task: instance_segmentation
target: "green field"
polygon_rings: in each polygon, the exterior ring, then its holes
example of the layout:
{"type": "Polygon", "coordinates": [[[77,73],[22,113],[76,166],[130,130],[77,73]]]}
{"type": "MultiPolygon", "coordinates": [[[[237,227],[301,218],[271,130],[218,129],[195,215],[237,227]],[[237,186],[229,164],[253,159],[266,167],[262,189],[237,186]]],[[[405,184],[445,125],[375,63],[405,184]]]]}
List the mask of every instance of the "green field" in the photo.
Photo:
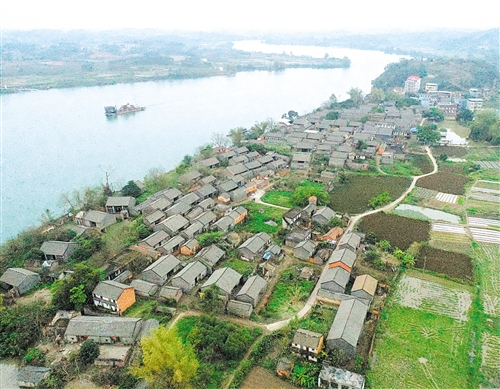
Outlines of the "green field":
{"type": "Polygon", "coordinates": [[[388,304],[385,309],[378,329],[379,335],[375,345],[375,356],[371,371],[366,374],[370,389],[398,389],[402,388],[435,389],[464,389],[473,387],[468,380],[470,341],[466,325],[446,316],[434,314],[419,310],[403,307],[393,304],[388,304]]]}
{"type": "Polygon", "coordinates": [[[247,203],[243,205],[248,211],[247,221],[244,224],[245,231],[256,233],[260,232],[275,233],[281,228],[283,214],[287,212],[287,210],[277,208],[261,204],[251,203],[247,203]],[[278,224],[276,227],[265,223],[271,220],[278,224]]]}
{"type": "Polygon", "coordinates": [[[272,190],[274,191],[269,191],[260,199],[264,202],[272,204],[289,208],[294,207],[291,200],[292,192],[289,192],[281,190],[272,190]]]}

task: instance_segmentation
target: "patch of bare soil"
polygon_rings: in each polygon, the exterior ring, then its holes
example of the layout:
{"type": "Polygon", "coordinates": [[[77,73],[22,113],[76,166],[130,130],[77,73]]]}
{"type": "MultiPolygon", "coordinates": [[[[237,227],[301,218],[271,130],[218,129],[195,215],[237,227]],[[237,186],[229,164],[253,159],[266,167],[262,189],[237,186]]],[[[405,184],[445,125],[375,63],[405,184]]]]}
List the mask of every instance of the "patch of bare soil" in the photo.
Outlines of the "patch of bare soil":
{"type": "Polygon", "coordinates": [[[242,385],[241,389],[255,389],[259,388],[274,389],[295,389],[296,387],[291,384],[284,379],[282,379],[270,373],[264,369],[260,367],[255,367],[250,373],[247,378],[242,385]]]}
{"type": "Polygon", "coordinates": [[[102,389],[105,387],[101,387],[96,385],[92,382],[89,380],[82,378],[80,378],[75,380],[68,383],[65,387],[65,389],[102,389]]]}
{"type": "Polygon", "coordinates": [[[45,289],[38,290],[38,291],[28,296],[26,296],[22,297],[17,300],[16,299],[16,303],[21,304],[28,304],[37,301],[43,301],[47,303],[51,303],[52,296],[50,290],[45,288],[45,289]]]}

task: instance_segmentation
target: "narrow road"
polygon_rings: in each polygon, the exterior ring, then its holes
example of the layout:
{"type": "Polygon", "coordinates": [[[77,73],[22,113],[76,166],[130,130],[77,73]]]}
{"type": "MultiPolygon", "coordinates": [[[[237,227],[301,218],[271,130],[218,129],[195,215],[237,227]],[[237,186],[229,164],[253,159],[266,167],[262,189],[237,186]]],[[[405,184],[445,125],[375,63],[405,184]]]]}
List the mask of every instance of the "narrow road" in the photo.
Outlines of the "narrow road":
{"type": "MultiPolygon", "coordinates": [[[[352,217],[345,231],[352,231],[357,222],[365,216],[384,211],[390,210],[395,207],[406,198],[406,197],[414,188],[418,179],[435,174],[438,170],[438,166],[434,157],[430,149],[426,145],[425,149],[433,164],[433,171],[429,173],[414,177],[410,186],[399,198],[387,205],[380,208],[365,212],[365,213],[352,217]]],[[[322,281],[328,268],[327,264],[325,264],[323,271],[304,307],[297,313],[296,318],[301,318],[306,315],[315,303],[322,281]]],[[[275,331],[287,325],[293,318],[269,324],[265,327],[270,331],[275,331]]]]}

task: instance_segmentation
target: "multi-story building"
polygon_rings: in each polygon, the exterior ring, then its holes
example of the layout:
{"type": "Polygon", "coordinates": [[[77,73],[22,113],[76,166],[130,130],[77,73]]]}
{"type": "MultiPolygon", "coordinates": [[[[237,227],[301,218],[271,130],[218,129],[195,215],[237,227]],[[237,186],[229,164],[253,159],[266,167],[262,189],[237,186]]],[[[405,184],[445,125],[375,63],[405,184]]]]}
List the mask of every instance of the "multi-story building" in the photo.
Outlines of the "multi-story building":
{"type": "Polygon", "coordinates": [[[420,89],[421,80],[419,76],[411,75],[413,76],[409,76],[405,82],[404,92],[407,93],[417,93],[420,89]]]}

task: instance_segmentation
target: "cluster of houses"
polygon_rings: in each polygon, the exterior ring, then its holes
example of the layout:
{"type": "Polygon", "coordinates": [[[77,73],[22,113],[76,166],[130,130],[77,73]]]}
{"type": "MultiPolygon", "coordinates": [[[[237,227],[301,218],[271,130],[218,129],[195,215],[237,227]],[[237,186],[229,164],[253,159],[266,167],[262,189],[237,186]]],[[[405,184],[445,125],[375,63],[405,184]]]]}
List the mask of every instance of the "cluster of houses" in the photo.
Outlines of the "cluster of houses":
{"type": "Polygon", "coordinates": [[[287,144],[293,147],[294,152],[290,164],[291,169],[298,170],[308,170],[312,167],[313,155],[328,159],[328,168],[322,172],[321,178],[324,182],[331,181],[331,171],[347,168],[355,170],[364,170],[368,169],[367,161],[377,155],[383,156],[384,163],[389,163],[395,159],[405,159],[404,150],[405,144],[415,130],[414,129],[421,120],[421,114],[415,114],[412,109],[399,109],[392,104],[386,104],[382,112],[373,111],[379,105],[373,104],[364,104],[358,108],[344,109],[339,114],[339,118],[334,120],[324,119],[329,111],[321,110],[297,119],[291,124],[279,122],[275,131],[264,134],[264,142],[272,144],[287,144]]]}

